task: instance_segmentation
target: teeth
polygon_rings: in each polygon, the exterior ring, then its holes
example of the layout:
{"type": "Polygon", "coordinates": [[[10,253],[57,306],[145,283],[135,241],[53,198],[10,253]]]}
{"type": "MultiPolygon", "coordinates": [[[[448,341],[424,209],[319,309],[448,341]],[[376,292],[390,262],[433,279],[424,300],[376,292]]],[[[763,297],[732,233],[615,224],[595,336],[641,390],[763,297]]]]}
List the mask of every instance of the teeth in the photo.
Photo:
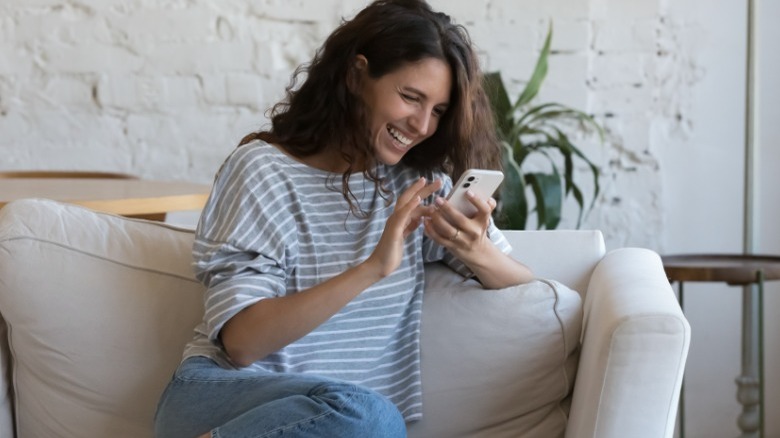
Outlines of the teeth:
{"type": "Polygon", "coordinates": [[[398,141],[406,146],[408,146],[411,144],[412,140],[407,138],[398,131],[392,127],[388,127],[388,130],[391,135],[398,141]]]}

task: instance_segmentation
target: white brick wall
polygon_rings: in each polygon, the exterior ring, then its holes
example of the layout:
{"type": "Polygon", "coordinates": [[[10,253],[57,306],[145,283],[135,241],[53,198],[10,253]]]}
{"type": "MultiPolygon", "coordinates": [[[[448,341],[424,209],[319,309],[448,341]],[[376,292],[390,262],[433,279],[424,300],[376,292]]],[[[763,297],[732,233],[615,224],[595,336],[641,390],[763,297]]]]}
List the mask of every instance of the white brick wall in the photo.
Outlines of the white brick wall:
{"type": "MultiPolygon", "coordinates": [[[[341,20],[367,3],[361,0],[0,0],[0,169],[75,168],[128,172],[151,178],[210,182],[218,166],[243,135],[264,125],[264,111],[280,97],[294,67],[308,60],[321,41],[341,20]]],[[[609,138],[604,146],[591,136],[574,136],[603,171],[602,196],[585,226],[604,230],[609,248],[628,245],[651,247],[659,251],[718,246],[734,249],[739,236],[717,245],[712,242],[739,229],[739,164],[743,79],[740,73],[743,60],[744,23],[741,2],[709,2],[698,0],[430,0],[468,28],[480,52],[486,70],[500,70],[516,96],[531,73],[550,20],[554,21],[553,57],[539,101],[560,101],[594,114],[607,128],[609,138]],[[717,202],[702,199],[703,193],[717,193],[717,202]]],[[[736,435],[733,394],[710,397],[694,378],[689,399],[709,415],[690,419],[694,436],[736,435]]],[[[719,323],[696,320],[695,307],[690,316],[702,333],[719,323]]],[[[729,392],[736,372],[728,369],[725,386],[729,392]]],[[[693,343],[721,348],[700,337],[693,343]]],[[[697,368],[695,356],[692,373],[702,373],[706,363],[697,368]]],[[[563,226],[574,225],[573,208],[563,226]]]]}
{"type": "MultiPolygon", "coordinates": [[[[95,0],[78,2],[5,0],[0,9],[0,88],[0,150],[3,168],[99,168],[133,173],[154,178],[177,178],[208,183],[223,157],[247,131],[262,125],[264,111],[280,97],[292,70],[307,59],[343,16],[350,16],[366,2],[357,0],[171,1],[104,2],[95,0]]],[[[516,95],[530,74],[551,19],[555,30],[549,75],[539,99],[557,101],[591,112],[609,127],[610,135],[606,146],[586,137],[583,145],[605,171],[604,200],[587,225],[601,227],[603,217],[616,218],[614,210],[622,210],[633,196],[621,181],[643,175],[647,186],[657,185],[659,174],[652,152],[647,120],[665,129],[674,124],[678,106],[686,104],[675,93],[680,84],[667,92],[655,78],[660,74],[680,79],[696,77],[684,71],[694,66],[663,63],[661,58],[679,60],[685,48],[675,44],[673,28],[660,23],[661,12],[657,1],[590,0],[524,1],[511,0],[451,1],[432,1],[468,27],[480,51],[486,70],[501,70],[516,95]]],[[[657,248],[661,213],[646,203],[636,203],[637,210],[605,230],[611,245],[630,243],[657,248]],[[641,218],[652,218],[647,236],[626,233],[641,218]]],[[[574,225],[570,217],[563,226],[574,225]]]]}

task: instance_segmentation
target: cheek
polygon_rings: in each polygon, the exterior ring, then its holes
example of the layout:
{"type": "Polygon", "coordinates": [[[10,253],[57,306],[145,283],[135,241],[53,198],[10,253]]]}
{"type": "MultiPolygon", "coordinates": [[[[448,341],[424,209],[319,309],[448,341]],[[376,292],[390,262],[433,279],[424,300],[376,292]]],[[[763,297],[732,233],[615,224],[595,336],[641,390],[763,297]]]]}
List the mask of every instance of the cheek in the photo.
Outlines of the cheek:
{"type": "Polygon", "coordinates": [[[433,117],[435,118],[432,118],[429,124],[429,128],[427,134],[426,132],[426,137],[429,137],[433,135],[438,129],[440,125],[440,120],[441,119],[433,117]]]}

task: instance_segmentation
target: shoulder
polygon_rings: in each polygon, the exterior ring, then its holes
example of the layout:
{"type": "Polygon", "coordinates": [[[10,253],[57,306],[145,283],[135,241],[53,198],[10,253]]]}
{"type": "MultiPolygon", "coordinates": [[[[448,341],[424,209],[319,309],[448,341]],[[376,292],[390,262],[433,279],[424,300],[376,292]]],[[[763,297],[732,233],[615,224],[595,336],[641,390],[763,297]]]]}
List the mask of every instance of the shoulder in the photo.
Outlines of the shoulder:
{"type": "Polygon", "coordinates": [[[209,198],[202,212],[199,229],[200,234],[212,241],[219,241],[241,243],[246,237],[261,234],[256,227],[262,222],[262,232],[267,235],[277,229],[290,227],[288,220],[290,216],[290,191],[286,189],[288,176],[284,169],[284,162],[278,159],[279,150],[266,143],[257,141],[236,148],[226,159],[218,172],[209,198]]]}
{"type": "Polygon", "coordinates": [[[261,141],[256,141],[237,147],[225,160],[217,173],[214,184],[209,204],[220,205],[214,209],[236,211],[250,209],[259,209],[259,204],[268,204],[283,196],[285,183],[288,173],[285,168],[284,155],[272,145],[261,141]]]}
{"type": "Polygon", "coordinates": [[[275,161],[275,157],[281,153],[273,146],[267,143],[258,140],[238,147],[232,151],[226,159],[218,172],[218,176],[226,172],[257,172],[257,170],[275,161]]]}
{"type": "Polygon", "coordinates": [[[261,141],[256,141],[240,146],[233,150],[218,170],[215,181],[215,189],[229,192],[242,191],[249,187],[256,189],[266,189],[280,183],[286,173],[284,155],[276,147],[261,141]]]}

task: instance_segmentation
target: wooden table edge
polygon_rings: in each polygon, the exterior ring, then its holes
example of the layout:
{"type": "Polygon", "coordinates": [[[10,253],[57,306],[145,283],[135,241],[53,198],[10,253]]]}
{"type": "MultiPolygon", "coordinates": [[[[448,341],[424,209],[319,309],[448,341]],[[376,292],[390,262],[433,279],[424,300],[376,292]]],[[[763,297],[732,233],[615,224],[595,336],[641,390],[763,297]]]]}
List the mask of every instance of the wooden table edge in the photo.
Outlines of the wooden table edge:
{"type": "Polygon", "coordinates": [[[63,202],[81,206],[103,212],[121,215],[139,215],[161,213],[167,213],[177,211],[200,210],[206,204],[209,194],[207,193],[197,194],[175,195],[157,197],[112,199],[83,201],[85,200],[64,200],[63,202]]]}

